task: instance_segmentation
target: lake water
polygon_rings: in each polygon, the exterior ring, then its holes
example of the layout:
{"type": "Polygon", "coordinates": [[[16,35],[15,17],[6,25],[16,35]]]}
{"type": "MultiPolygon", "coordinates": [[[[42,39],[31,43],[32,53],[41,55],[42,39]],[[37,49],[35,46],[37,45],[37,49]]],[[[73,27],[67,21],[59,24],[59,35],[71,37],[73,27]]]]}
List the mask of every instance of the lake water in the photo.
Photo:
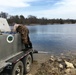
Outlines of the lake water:
{"type": "Polygon", "coordinates": [[[58,54],[64,52],[68,52],[69,50],[74,51],[76,51],[76,24],[64,24],[62,25],[59,24],[55,25],[38,25],[34,26],[36,25],[32,26],[28,26],[28,27],[30,31],[30,38],[32,42],[33,46],[34,49],[40,51],[45,51],[46,52],[58,54]]]}

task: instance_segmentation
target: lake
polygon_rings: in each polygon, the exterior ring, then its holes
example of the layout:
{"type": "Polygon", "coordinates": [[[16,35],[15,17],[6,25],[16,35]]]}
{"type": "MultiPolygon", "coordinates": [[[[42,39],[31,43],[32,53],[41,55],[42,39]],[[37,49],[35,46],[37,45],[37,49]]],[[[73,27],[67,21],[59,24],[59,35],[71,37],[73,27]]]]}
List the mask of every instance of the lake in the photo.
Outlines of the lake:
{"type": "Polygon", "coordinates": [[[70,51],[71,50],[72,51],[76,51],[76,24],[61,24],[63,25],[59,24],[56,24],[52,25],[38,25],[34,26],[36,25],[32,26],[28,26],[28,27],[30,31],[30,38],[32,42],[33,46],[34,49],[40,51],[46,52],[53,53],[57,54],[70,51]]]}

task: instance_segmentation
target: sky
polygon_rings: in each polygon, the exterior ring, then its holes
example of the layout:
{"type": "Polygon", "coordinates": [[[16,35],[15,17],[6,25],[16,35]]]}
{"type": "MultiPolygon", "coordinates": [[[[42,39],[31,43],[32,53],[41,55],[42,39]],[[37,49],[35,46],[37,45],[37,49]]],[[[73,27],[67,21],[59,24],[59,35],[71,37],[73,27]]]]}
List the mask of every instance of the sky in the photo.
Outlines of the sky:
{"type": "Polygon", "coordinates": [[[27,15],[32,15],[37,17],[38,18],[42,18],[43,17],[51,19],[54,18],[58,19],[56,18],[69,19],[67,18],[72,19],[76,19],[76,0],[0,0],[0,12],[6,12],[11,15],[21,15],[25,16],[25,18],[29,16],[27,15]]]}

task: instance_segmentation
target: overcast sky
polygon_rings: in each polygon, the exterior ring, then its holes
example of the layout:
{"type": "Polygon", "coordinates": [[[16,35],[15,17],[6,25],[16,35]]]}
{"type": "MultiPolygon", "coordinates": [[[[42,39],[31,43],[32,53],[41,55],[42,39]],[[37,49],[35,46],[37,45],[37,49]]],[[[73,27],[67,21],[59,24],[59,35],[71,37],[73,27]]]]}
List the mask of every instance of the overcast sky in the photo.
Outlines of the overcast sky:
{"type": "Polygon", "coordinates": [[[72,19],[76,19],[76,0],[0,0],[0,13],[1,11],[9,13],[11,15],[24,15],[26,18],[28,15],[32,15],[37,17],[39,18],[43,17],[52,19],[50,18],[61,18],[65,19],[69,18],[72,19]]]}

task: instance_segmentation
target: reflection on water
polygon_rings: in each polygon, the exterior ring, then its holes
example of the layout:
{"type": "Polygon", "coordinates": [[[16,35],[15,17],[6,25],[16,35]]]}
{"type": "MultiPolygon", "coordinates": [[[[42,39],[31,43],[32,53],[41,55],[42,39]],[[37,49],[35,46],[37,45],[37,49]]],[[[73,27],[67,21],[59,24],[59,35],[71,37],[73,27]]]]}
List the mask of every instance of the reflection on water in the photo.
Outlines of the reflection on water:
{"type": "Polygon", "coordinates": [[[76,48],[76,25],[72,24],[69,25],[67,24],[63,25],[44,25],[40,26],[42,25],[32,26],[28,26],[28,27],[30,31],[30,37],[33,44],[34,49],[41,51],[44,51],[54,53],[59,53],[70,50],[74,50],[75,52],[76,48]]]}
{"type": "Polygon", "coordinates": [[[76,25],[74,24],[67,24],[65,25],[44,25],[40,26],[42,25],[32,26],[27,27],[29,28],[31,33],[40,34],[76,34],[76,25]]]}

